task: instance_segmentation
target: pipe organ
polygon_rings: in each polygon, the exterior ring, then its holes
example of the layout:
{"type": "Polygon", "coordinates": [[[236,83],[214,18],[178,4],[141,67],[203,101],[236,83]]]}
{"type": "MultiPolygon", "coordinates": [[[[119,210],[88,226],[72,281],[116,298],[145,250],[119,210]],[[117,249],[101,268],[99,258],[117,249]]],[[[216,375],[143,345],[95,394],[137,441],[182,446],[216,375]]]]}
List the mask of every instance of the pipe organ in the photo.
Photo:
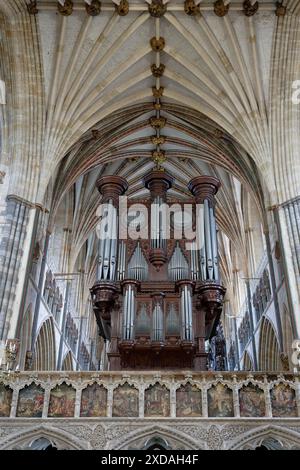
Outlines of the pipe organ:
{"type": "Polygon", "coordinates": [[[97,186],[102,198],[102,205],[97,264],[97,279],[91,290],[92,300],[100,335],[110,344],[107,348],[108,361],[110,370],[135,369],[189,368],[195,370],[207,370],[207,353],[205,342],[214,336],[219,322],[225,291],[219,279],[217,235],[215,215],[215,196],[221,184],[215,177],[199,176],[191,180],[188,186],[192,197],[187,201],[176,201],[168,199],[168,190],[172,187],[173,179],[166,171],[155,169],[145,176],[144,183],[150,194],[148,200],[127,202],[131,215],[137,203],[146,205],[146,220],[137,222],[125,221],[139,232],[141,224],[148,229],[148,235],[129,237],[119,237],[120,210],[119,197],[126,193],[127,181],[117,176],[106,176],[98,179],[97,186]],[[185,203],[193,207],[190,222],[191,239],[185,233],[185,203]],[[181,231],[175,230],[179,220],[181,231]]]}

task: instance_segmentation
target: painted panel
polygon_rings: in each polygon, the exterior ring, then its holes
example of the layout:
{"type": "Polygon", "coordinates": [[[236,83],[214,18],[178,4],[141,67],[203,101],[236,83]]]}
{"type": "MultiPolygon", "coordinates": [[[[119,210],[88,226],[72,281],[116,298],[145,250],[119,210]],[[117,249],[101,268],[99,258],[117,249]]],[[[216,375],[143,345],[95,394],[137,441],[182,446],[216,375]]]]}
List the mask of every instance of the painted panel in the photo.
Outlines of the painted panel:
{"type": "Polygon", "coordinates": [[[170,393],[168,389],[164,386],[159,384],[154,384],[156,385],[152,386],[145,390],[145,417],[152,417],[159,416],[166,417],[170,416],[170,393]]]}
{"type": "Polygon", "coordinates": [[[265,400],[264,391],[258,387],[252,384],[247,385],[249,386],[244,386],[240,389],[239,393],[240,411],[240,417],[265,417],[265,400]]]}
{"type": "Polygon", "coordinates": [[[48,413],[48,417],[74,417],[75,405],[75,397],[76,393],[73,387],[69,386],[65,383],[64,383],[51,390],[49,406],[48,413]]]}
{"type": "Polygon", "coordinates": [[[272,388],[270,392],[272,408],[272,413],[273,417],[297,417],[298,413],[297,412],[297,407],[295,394],[295,390],[286,384],[278,384],[272,388]]]}
{"type": "Polygon", "coordinates": [[[42,387],[33,383],[20,390],[18,400],[17,412],[16,417],[32,417],[37,418],[42,417],[43,408],[44,402],[44,391],[42,387]]]}
{"type": "Polygon", "coordinates": [[[234,417],[233,400],[232,391],[228,387],[219,383],[216,385],[211,387],[208,391],[208,417],[234,417]]]}
{"type": "Polygon", "coordinates": [[[11,388],[2,384],[0,384],[0,417],[9,417],[11,408],[12,396],[13,392],[11,388]]]}
{"type": "Polygon", "coordinates": [[[112,417],[138,417],[139,413],[139,391],[135,387],[128,384],[123,385],[118,387],[114,390],[113,397],[113,410],[112,417]]]}
{"type": "Polygon", "coordinates": [[[188,383],[184,386],[181,386],[176,392],[176,413],[177,417],[197,417],[202,415],[202,406],[201,391],[195,386],[188,383]]]}
{"type": "Polygon", "coordinates": [[[100,417],[107,416],[107,390],[102,386],[96,383],[93,384],[86,387],[82,392],[80,414],[81,417],[100,417]]]}

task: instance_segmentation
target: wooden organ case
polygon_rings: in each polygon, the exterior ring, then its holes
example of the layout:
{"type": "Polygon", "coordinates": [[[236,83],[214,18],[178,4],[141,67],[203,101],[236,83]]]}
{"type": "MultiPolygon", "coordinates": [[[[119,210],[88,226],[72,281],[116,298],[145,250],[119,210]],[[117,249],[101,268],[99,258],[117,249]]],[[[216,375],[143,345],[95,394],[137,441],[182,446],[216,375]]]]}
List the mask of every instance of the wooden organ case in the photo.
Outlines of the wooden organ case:
{"type": "Polygon", "coordinates": [[[192,200],[181,202],[168,199],[168,190],[172,187],[173,179],[165,170],[154,170],[145,176],[144,183],[151,193],[147,201],[127,201],[126,223],[122,219],[119,196],[124,195],[127,189],[127,180],[117,176],[104,176],[97,181],[97,187],[102,197],[102,204],[107,204],[105,232],[105,237],[99,237],[99,248],[97,264],[97,281],[91,289],[93,305],[100,333],[106,341],[110,370],[126,370],[180,369],[207,370],[207,353],[204,342],[214,336],[220,317],[225,291],[219,279],[217,237],[214,206],[216,194],[220,186],[219,180],[210,176],[199,176],[192,179],[189,184],[192,200]],[[190,225],[197,235],[192,241],[175,235],[175,216],[174,203],[176,203],[179,226],[186,217],[185,206],[189,202],[190,225]],[[136,230],[141,233],[141,238],[128,236],[128,221],[133,227],[136,219],[136,230]],[[131,207],[138,216],[130,221],[131,207]],[[135,209],[142,205],[148,210],[143,211],[135,209]],[[143,231],[144,227],[149,227],[146,237],[143,231]],[[166,228],[171,219],[170,231],[166,228]]]}

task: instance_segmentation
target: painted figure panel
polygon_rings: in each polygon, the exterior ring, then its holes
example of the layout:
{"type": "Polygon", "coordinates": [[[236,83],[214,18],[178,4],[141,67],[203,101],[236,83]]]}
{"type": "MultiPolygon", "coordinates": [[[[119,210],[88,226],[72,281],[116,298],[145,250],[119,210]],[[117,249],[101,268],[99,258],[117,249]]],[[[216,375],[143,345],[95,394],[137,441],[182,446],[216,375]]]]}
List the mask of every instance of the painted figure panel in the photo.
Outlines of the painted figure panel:
{"type": "Polygon", "coordinates": [[[145,390],[145,417],[156,417],[154,416],[166,417],[170,416],[170,393],[168,389],[164,386],[159,384],[154,384],[156,385],[152,386],[145,390]]]}
{"type": "Polygon", "coordinates": [[[188,383],[184,386],[181,386],[176,392],[176,413],[177,417],[195,417],[202,416],[202,406],[201,391],[195,386],[188,383]]]}
{"type": "Polygon", "coordinates": [[[107,390],[102,386],[96,383],[93,384],[86,387],[82,392],[81,402],[80,417],[102,417],[107,416],[107,390]]]}
{"type": "Polygon", "coordinates": [[[59,385],[51,390],[49,406],[48,413],[48,417],[74,417],[75,405],[75,397],[76,393],[73,387],[69,386],[65,383],[59,385]]]}
{"type": "Polygon", "coordinates": [[[0,384],[0,417],[9,417],[11,408],[12,396],[13,392],[11,388],[2,384],[0,384]]]}
{"type": "Polygon", "coordinates": [[[240,414],[241,417],[265,417],[265,404],[264,391],[258,387],[252,384],[250,384],[241,388],[239,392],[240,414]]]}
{"type": "Polygon", "coordinates": [[[113,397],[113,417],[138,417],[139,413],[139,391],[135,387],[128,384],[123,385],[118,387],[114,390],[113,397]]]}
{"type": "Polygon", "coordinates": [[[228,387],[219,383],[216,385],[211,387],[208,391],[208,417],[234,417],[232,389],[231,391],[228,387]]]}
{"type": "Polygon", "coordinates": [[[297,417],[298,413],[297,412],[297,407],[295,394],[295,390],[286,384],[278,384],[272,388],[270,392],[272,408],[272,413],[273,417],[297,417]]]}
{"type": "Polygon", "coordinates": [[[18,400],[17,412],[16,417],[29,417],[38,418],[42,417],[43,408],[44,402],[44,391],[42,387],[33,383],[20,390],[18,400]]]}

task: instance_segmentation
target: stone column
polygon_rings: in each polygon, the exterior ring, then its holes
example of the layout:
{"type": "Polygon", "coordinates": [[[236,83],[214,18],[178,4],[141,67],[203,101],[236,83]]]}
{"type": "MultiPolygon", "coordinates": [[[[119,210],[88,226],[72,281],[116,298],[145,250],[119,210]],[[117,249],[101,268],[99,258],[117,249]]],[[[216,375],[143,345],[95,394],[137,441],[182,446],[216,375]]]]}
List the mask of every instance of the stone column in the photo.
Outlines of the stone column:
{"type": "Polygon", "coordinates": [[[284,263],[283,263],[289,307],[291,313],[293,330],[295,338],[300,338],[300,317],[299,313],[300,299],[300,196],[294,199],[286,202],[280,206],[273,207],[274,218],[276,224],[284,263]]]}
{"type": "Polygon", "coordinates": [[[7,201],[5,212],[2,216],[3,222],[0,235],[0,340],[2,343],[2,351],[5,339],[15,337],[16,331],[21,305],[22,295],[26,281],[26,275],[29,258],[31,242],[34,230],[36,210],[33,205],[27,202],[11,196],[7,201]]]}

